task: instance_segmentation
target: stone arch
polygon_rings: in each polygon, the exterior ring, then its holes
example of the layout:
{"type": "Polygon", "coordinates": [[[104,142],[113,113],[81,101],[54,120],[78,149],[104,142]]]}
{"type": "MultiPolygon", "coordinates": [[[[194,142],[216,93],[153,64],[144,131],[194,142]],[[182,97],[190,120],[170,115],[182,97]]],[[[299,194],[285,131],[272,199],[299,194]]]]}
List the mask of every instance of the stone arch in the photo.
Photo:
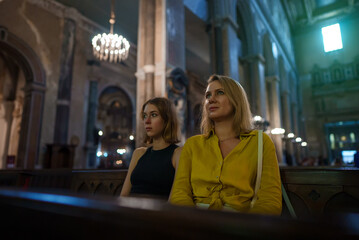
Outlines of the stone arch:
{"type": "MultiPolygon", "coordinates": [[[[98,99],[99,107],[99,112],[101,109],[101,107],[105,107],[101,104],[109,104],[108,107],[114,106],[115,102],[121,100],[125,103],[126,109],[126,115],[131,114],[131,118],[132,118],[133,106],[133,102],[132,102],[130,97],[124,89],[120,87],[116,86],[107,86],[106,88],[102,90],[100,94],[98,99]]],[[[126,124],[131,128],[133,128],[133,123],[132,121],[128,123],[126,124]]],[[[100,111],[99,114],[101,114],[100,111]]]]}
{"type": "Polygon", "coordinates": [[[116,86],[109,86],[103,89],[98,99],[98,104],[97,127],[101,128],[103,132],[103,135],[100,140],[99,148],[98,150],[102,153],[106,153],[106,155],[99,155],[100,168],[127,168],[135,145],[134,141],[129,139],[129,136],[134,133],[133,108],[131,98],[123,88],[116,86]],[[118,153],[119,149],[126,149],[125,153],[118,153]]]}
{"type": "Polygon", "coordinates": [[[242,47],[242,56],[245,56],[257,54],[261,47],[257,26],[257,22],[258,20],[253,16],[251,8],[248,1],[237,1],[237,22],[239,26],[243,33],[243,37],[242,38],[240,37],[243,42],[242,47]]]}
{"type": "MultiPolygon", "coordinates": [[[[131,104],[132,112],[131,111],[132,117],[132,119],[133,133],[136,134],[136,127],[135,129],[136,123],[136,101],[136,97],[131,94],[129,90],[124,87],[116,85],[114,85],[110,83],[103,85],[99,90],[100,94],[98,96],[98,100],[99,100],[102,94],[105,93],[106,90],[110,88],[114,88],[118,89],[126,95],[124,96],[127,96],[131,104]]],[[[135,77],[134,79],[130,79],[133,80],[135,83],[136,81],[135,77]]]]}
{"type": "Polygon", "coordinates": [[[11,57],[16,62],[23,73],[25,78],[25,96],[22,116],[18,154],[18,159],[16,164],[17,168],[32,169],[38,164],[42,117],[43,111],[45,90],[46,82],[45,71],[39,58],[30,46],[6,29],[0,26],[0,51],[11,57]]]}

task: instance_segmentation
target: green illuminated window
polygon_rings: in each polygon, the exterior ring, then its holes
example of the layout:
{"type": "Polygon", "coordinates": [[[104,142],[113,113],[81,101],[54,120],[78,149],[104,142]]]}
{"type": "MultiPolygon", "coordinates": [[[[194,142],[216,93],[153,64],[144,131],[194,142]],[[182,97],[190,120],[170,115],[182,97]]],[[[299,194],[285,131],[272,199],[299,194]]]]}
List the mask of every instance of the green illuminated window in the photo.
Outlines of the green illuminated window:
{"type": "Polygon", "coordinates": [[[336,50],[341,49],[343,48],[341,35],[340,26],[338,23],[336,24],[325,27],[322,28],[322,32],[324,47],[325,52],[328,52],[336,50]]]}

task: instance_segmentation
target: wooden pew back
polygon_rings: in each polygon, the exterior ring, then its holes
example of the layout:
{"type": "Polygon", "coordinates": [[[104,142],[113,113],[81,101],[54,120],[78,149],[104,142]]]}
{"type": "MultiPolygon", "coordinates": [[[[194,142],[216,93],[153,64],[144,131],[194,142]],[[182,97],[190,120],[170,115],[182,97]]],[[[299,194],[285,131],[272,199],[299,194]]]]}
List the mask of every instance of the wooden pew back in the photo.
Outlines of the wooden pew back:
{"type": "MultiPolygon", "coordinates": [[[[286,189],[291,202],[297,215],[302,218],[321,215],[326,213],[347,212],[355,212],[359,213],[359,169],[353,168],[306,168],[282,167],[280,172],[283,184],[286,189]]],[[[21,170],[0,170],[0,186],[16,186],[23,189],[56,189],[78,194],[94,196],[119,196],[127,171],[125,170],[72,170],[61,169],[57,170],[35,170],[31,171],[21,170]]],[[[283,204],[283,216],[290,216],[285,204],[283,204]]]]}

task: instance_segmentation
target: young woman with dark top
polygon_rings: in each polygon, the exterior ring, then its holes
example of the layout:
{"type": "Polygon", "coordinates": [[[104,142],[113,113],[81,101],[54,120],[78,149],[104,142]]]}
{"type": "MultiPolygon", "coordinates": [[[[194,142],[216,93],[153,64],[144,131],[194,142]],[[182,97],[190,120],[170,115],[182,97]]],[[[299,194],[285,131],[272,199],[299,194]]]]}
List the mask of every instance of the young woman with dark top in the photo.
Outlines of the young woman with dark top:
{"type": "Polygon", "coordinates": [[[133,153],[127,175],[121,192],[121,196],[135,196],[165,198],[168,199],[172,186],[175,173],[175,169],[178,163],[181,150],[175,143],[179,143],[178,136],[178,125],[177,116],[173,104],[166,98],[161,98],[157,97],[149,100],[143,104],[141,114],[146,132],[145,142],[151,146],[137,148],[133,153]]]}

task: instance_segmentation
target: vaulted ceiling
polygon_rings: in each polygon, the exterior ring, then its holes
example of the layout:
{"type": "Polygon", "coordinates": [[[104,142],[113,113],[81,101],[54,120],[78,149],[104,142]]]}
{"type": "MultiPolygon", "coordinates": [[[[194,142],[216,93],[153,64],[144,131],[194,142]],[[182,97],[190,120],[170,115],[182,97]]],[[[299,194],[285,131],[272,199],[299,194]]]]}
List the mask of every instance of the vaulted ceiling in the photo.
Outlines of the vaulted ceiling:
{"type": "Polygon", "coordinates": [[[359,0],[282,0],[282,3],[287,15],[293,33],[307,29],[311,27],[322,23],[324,24],[329,21],[334,19],[338,20],[343,18],[352,17],[357,17],[359,14],[359,0]]]}
{"type": "MultiPolygon", "coordinates": [[[[359,17],[359,0],[281,0],[283,6],[288,18],[293,34],[307,29],[320,24],[324,24],[333,19],[339,20],[340,19],[350,17],[359,17]]],[[[114,31],[125,36],[130,42],[137,44],[138,13],[139,5],[139,0],[115,0],[115,6],[116,22],[114,27],[114,31]]],[[[111,4],[111,0],[55,0],[67,6],[76,8],[81,14],[109,30],[110,25],[109,23],[111,4]]]]}

